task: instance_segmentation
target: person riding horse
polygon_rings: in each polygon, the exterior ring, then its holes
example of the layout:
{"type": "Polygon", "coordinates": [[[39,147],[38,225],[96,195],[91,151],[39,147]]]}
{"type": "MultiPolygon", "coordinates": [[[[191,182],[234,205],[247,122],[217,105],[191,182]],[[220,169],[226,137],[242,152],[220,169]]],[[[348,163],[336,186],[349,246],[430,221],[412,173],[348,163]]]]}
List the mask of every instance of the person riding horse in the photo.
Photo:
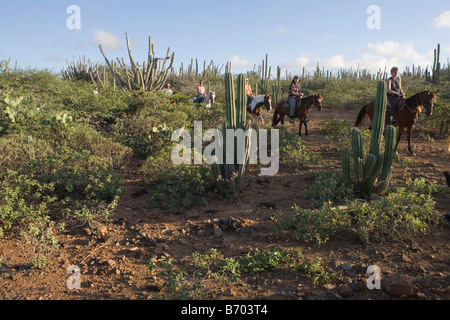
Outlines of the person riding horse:
{"type": "Polygon", "coordinates": [[[296,107],[298,103],[301,103],[301,98],[303,97],[303,93],[300,92],[300,87],[299,83],[300,79],[298,76],[295,76],[292,81],[289,87],[289,96],[288,101],[287,101],[290,108],[290,118],[289,122],[294,124],[294,115],[296,107]]]}
{"type": "Polygon", "coordinates": [[[249,83],[249,79],[246,79],[245,91],[247,96],[247,106],[249,106],[251,102],[254,97],[251,86],[249,83]]]}
{"type": "Polygon", "coordinates": [[[401,81],[400,77],[398,77],[399,70],[396,66],[391,69],[391,77],[387,81],[387,98],[389,102],[390,106],[390,121],[392,125],[396,125],[396,115],[399,101],[404,97],[404,93],[402,88],[401,81]]]}

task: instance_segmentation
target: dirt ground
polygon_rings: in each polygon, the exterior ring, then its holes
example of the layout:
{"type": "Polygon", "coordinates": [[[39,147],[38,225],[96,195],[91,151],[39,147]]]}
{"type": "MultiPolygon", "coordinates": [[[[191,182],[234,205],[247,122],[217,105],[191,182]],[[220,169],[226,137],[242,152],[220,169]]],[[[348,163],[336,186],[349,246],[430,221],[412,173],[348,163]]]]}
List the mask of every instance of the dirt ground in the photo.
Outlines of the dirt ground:
{"type": "MultiPolygon", "coordinates": [[[[287,218],[294,214],[292,208],[296,204],[301,207],[310,207],[310,200],[303,198],[303,193],[315,180],[310,174],[326,170],[340,170],[340,154],[336,152],[325,135],[320,132],[321,120],[339,118],[355,121],[357,110],[324,110],[320,112],[312,110],[310,114],[309,137],[303,137],[308,149],[321,156],[320,164],[307,166],[297,172],[281,163],[279,172],[276,176],[260,177],[258,167],[251,168],[249,175],[255,181],[240,193],[234,202],[210,198],[207,205],[191,208],[178,215],[145,209],[150,197],[150,188],[140,185],[141,177],[138,172],[141,162],[135,160],[122,170],[123,186],[119,205],[101,231],[101,238],[89,233],[85,227],[70,223],[59,238],[61,248],[47,254],[47,266],[41,270],[30,267],[28,259],[36,248],[22,240],[7,238],[0,240],[0,300],[145,300],[162,298],[162,280],[148,271],[149,260],[165,256],[180,261],[195,252],[206,253],[214,247],[227,257],[235,257],[255,249],[288,248],[301,249],[305,261],[314,261],[318,256],[323,259],[326,270],[337,272],[341,278],[337,283],[315,286],[304,274],[285,271],[265,271],[254,276],[244,276],[236,283],[230,283],[220,286],[210,285],[210,299],[223,300],[349,300],[387,300],[402,299],[425,300],[450,300],[450,241],[450,227],[441,226],[431,234],[393,243],[358,243],[346,232],[336,235],[320,247],[313,243],[302,243],[289,236],[274,237],[274,225],[273,216],[280,209],[287,218]],[[401,296],[382,290],[369,290],[366,285],[367,268],[372,265],[379,266],[382,278],[401,278],[418,289],[410,295],[401,296]],[[225,231],[217,237],[208,227],[216,219],[227,219],[231,217],[240,221],[246,226],[236,231],[225,231]],[[68,290],[66,283],[69,276],[67,269],[73,265],[79,266],[81,274],[81,290],[68,290]],[[274,206],[263,206],[261,202],[271,202],[274,206]],[[148,193],[136,196],[144,188],[148,193]]],[[[406,138],[399,144],[399,157],[411,159],[410,170],[412,178],[424,177],[445,186],[443,171],[450,170],[450,155],[447,151],[447,142],[439,139],[430,142],[416,131],[413,136],[413,143],[417,156],[413,157],[408,155],[406,138]]],[[[450,211],[449,193],[435,193],[436,208],[440,215],[450,211]]],[[[398,161],[394,167],[391,186],[403,184],[403,167],[398,161]]],[[[298,131],[298,121],[292,129],[298,131]]],[[[270,114],[266,114],[266,121],[270,121],[270,114]]]]}

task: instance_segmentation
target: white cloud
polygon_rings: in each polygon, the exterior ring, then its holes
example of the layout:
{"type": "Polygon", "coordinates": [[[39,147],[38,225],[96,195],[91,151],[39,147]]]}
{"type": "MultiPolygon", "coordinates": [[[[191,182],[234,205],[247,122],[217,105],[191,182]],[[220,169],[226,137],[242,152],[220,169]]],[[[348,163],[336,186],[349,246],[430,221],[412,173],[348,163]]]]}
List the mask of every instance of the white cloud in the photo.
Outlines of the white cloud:
{"type": "Polygon", "coordinates": [[[444,11],[441,15],[434,19],[433,24],[437,29],[444,28],[450,28],[450,11],[444,11]]]}
{"type": "Polygon", "coordinates": [[[232,69],[247,68],[251,68],[253,67],[255,63],[247,59],[240,58],[239,56],[235,55],[233,55],[230,61],[231,61],[231,65],[232,69]]]}
{"type": "Polygon", "coordinates": [[[385,41],[373,44],[369,43],[366,47],[361,48],[357,50],[359,57],[352,59],[346,59],[344,55],[339,54],[329,57],[321,58],[308,54],[303,54],[295,60],[295,64],[283,63],[282,66],[294,72],[300,72],[304,66],[310,72],[315,71],[318,62],[321,69],[329,70],[350,69],[356,70],[358,66],[360,70],[367,69],[372,73],[376,73],[379,69],[383,70],[386,66],[388,70],[395,65],[402,70],[406,67],[411,67],[414,63],[415,67],[420,66],[424,68],[432,63],[433,55],[433,49],[429,49],[422,53],[417,52],[413,42],[405,42],[385,41]]]}
{"type": "Polygon", "coordinates": [[[113,34],[102,30],[94,30],[94,40],[97,44],[101,44],[104,47],[113,50],[120,50],[121,46],[119,38],[113,34]]]}

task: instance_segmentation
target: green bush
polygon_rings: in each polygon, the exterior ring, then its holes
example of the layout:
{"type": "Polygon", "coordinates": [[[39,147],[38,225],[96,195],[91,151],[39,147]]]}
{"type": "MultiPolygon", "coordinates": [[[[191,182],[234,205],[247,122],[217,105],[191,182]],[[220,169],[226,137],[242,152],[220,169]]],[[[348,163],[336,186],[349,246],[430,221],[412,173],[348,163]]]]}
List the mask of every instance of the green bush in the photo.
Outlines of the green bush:
{"type": "Polygon", "coordinates": [[[308,242],[314,242],[320,245],[328,241],[331,236],[341,229],[350,227],[351,218],[342,210],[340,208],[331,206],[330,204],[324,203],[320,209],[304,209],[297,206],[294,206],[295,216],[285,221],[278,223],[278,227],[282,230],[291,230],[294,238],[301,241],[308,242]]]}
{"type": "Polygon", "coordinates": [[[365,203],[356,202],[348,206],[352,208],[353,219],[353,223],[355,227],[354,232],[363,242],[367,242],[371,239],[378,241],[388,241],[402,239],[415,236],[424,233],[434,226],[438,225],[440,220],[434,209],[435,203],[432,197],[432,192],[435,191],[435,185],[428,183],[423,178],[415,180],[407,179],[407,188],[399,188],[378,200],[365,203]]]}
{"type": "MultiPolygon", "coordinates": [[[[49,231],[54,225],[48,216],[50,206],[56,201],[55,197],[51,196],[54,190],[53,185],[42,183],[26,175],[21,174],[15,171],[9,170],[0,174],[0,236],[3,236],[6,231],[15,231],[22,236],[36,237],[47,236],[49,231]]],[[[53,237],[50,242],[55,243],[53,237]]]]}
{"type": "Polygon", "coordinates": [[[181,165],[174,167],[170,167],[166,170],[161,171],[156,177],[156,186],[152,195],[149,207],[159,207],[164,209],[170,213],[180,213],[185,208],[195,205],[202,205],[207,203],[207,196],[211,191],[211,183],[210,170],[209,166],[203,165],[181,165]]]}
{"type": "Polygon", "coordinates": [[[62,199],[68,197],[81,200],[112,201],[120,192],[120,179],[116,171],[110,169],[110,164],[107,160],[95,156],[86,150],[79,153],[66,148],[58,148],[55,153],[50,154],[46,157],[32,161],[24,167],[24,172],[42,183],[53,183],[55,195],[62,199]]]}
{"type": "Polygon", "coordinates": [[[312,203],[313,207],[321,207],[325,203],[332,203],[337,204],[342,203],[353,198],[354,194],[353,189],[351,185],[342,181],[341,177],[337,173],[329,172],[322,172],[317,175],[313,184],[304,192],[304,196],[312,199],[312,203]]]}
{"type": "Polygon", "coordinates": [[[54,151],[51,144],[45,140],[33,138],[32,136],[26,136],[22,134],[12,134],[0,138],[0,172],[3,172],[7,170],[15,170],[20,171],[21,168],[30,161],[45,156],[54,151]]]}

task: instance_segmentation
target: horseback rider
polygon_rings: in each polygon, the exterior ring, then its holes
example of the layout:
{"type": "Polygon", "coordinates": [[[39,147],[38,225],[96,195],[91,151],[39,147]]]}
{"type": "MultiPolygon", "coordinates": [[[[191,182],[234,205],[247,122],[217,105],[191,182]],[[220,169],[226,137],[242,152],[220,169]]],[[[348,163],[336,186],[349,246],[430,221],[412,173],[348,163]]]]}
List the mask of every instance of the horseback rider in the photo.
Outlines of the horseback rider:
{"type": "Polygon", "coordinates": [[[197,88],[198,94],[196,99],[196,103],[203,103],[204,100],[206,96],[206,88],[205,88],[203,80],[201,80],[198,87],[197,88]]]}
{"type": "Polygon", "coordinates": [[[296,107],[299,102],[301,103],[301,98],[303,97],[303,93],[300,92],[300,87],[299,83],[300,79],[298,76],[295,76],[292,81],[289,87],[289,93],[288,104],[290,108],[290,118],[289,122],[294,124],[294,115],[296,107]]]}
{"type": "Polygon", "coordinates": [[[390,121],[392,125],[396,124],[396,115],[399,101],[404,98],[404,94],[401,83],[401,79],[398,75],[400,70],[396,67],[391,68],[391,77],[387,81],[387,98],[389,102],[390,106],[390,121]]]}
{"type": "Polygon", "coordinates": [[[247,106],[250,105],[251,101],[254,97],[254,94],[253,96],[251,85],[249,83],[249,79],[246,79],[245,91],[247,96],[247,106]]]}

